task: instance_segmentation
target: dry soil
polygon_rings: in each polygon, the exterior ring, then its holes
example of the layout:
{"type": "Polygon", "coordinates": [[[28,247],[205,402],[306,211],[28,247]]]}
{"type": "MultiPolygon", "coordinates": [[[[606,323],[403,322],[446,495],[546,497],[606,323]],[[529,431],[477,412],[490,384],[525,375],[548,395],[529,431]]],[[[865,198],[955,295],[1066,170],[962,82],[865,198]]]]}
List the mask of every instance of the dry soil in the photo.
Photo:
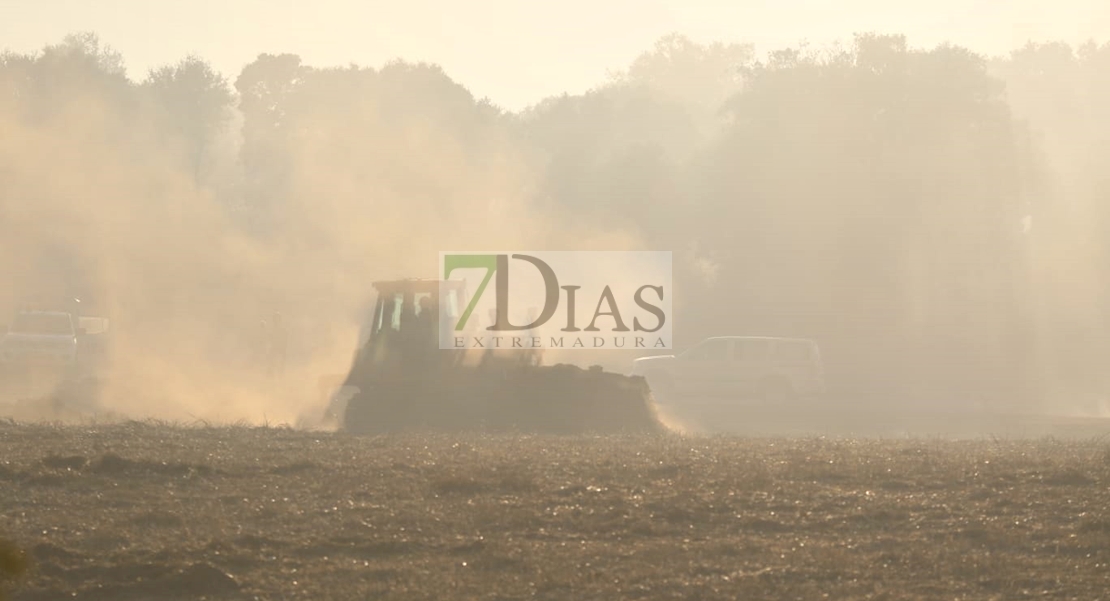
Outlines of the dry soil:
{"type": "Polygon", "coordinates": [[[1110,445],[1100,440],[908,440],[659,436],[559,437],[409,434],[369,438],[277,428],[200,427],[135,422],[111,425],[0,424],[0,534],[24,549],[30,569],[8,589],[15,600],[74,599],[547,599],[564,601],[638,599],[1099,599],[1110,592],[1110,445]]]}

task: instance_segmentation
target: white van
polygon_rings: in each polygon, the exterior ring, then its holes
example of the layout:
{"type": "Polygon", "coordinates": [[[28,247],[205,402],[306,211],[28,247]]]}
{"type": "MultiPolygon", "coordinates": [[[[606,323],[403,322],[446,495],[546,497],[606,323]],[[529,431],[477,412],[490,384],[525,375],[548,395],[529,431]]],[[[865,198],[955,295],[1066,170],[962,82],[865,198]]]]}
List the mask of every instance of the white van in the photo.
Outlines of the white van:
{"type": "Polygon", "coordinates": [[[825,392],[824,368],[818,344],[813,340],[796,338],[742,336],[710,337],[677,355],[643,357],[635,360],[632,375],[644,376],[652,390],[666,396],[677,395],[740,396],[776,399],[818,396],[825,392]]]}

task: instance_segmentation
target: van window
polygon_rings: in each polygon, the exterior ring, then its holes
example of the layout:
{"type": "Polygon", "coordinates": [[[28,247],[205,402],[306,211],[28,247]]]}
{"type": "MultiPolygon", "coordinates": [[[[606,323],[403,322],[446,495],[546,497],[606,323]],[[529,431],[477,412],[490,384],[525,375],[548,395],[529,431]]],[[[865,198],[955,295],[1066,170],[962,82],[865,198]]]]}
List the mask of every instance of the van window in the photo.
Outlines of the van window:
{"type": "Polygon", "coordinates": [[[700,345],[690,350],[689,354],[689,358],[693,360],[703,361],[710,360],[720,361],[727,360],[729,355],[729,340],[725,339],[712,339],[704,342],[700,345]]]}
{"type": "Polygon", "coordinates": [[[809,361],[812,357],[812,344],[807,342],[799,341],[780,341],[776,346],[776,351],[775,353],[777,358],[786,361],[809,361]]]}
{"type": "Polygon", "coordinates": [[[751,361],[767,359],[770,353],[771,347],[771,341],[759,339],[742,339],[736,341],[736,359],[742,361],[751,361]]]}

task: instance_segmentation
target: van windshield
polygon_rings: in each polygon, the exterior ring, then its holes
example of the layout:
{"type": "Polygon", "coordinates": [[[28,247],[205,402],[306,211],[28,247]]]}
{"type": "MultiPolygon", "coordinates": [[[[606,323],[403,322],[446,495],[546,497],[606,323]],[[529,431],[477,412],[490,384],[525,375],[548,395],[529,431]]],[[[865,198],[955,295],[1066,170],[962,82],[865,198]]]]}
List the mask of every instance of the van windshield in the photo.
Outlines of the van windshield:
{"type": "Polygon", "coordinates": [[[15,317],[10,331],[19,334],[62,335],[70,335],[74,333],[68,314],[44,313],[20,313],[15,317]]]}

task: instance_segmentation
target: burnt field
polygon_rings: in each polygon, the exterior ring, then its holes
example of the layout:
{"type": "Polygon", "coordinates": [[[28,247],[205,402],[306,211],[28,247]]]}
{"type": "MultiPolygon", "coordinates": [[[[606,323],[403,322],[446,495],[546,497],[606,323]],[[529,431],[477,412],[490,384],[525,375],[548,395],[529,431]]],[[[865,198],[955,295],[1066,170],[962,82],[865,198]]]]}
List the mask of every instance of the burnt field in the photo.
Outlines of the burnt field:
{"type": "Polygon", "coordinates": [[[0,534],[25,549],[30,568],[10,590],[14,599],[555,599],[1098,599],[1110,589],[1110,444],[1100,440],[913,440],[705,437],[500,437],[417,435],[365,438],[273,428],[217,428],[141,423],[95,426],[56,426],[0,424],[0,534]]]}

